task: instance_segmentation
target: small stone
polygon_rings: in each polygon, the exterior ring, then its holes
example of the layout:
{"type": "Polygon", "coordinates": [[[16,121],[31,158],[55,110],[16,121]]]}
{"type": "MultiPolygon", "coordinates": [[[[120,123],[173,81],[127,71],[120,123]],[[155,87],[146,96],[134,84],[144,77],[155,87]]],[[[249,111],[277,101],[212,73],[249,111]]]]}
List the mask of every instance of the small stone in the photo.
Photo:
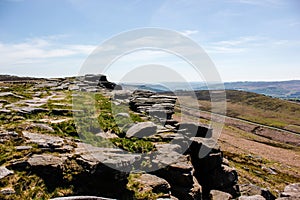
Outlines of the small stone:
{"type": "Polygon", "coordinates": [[[130,118],[130,115],[127,113],[119,113],[115,115],[117,116],[115,117],[121,117],[130,118]]]}

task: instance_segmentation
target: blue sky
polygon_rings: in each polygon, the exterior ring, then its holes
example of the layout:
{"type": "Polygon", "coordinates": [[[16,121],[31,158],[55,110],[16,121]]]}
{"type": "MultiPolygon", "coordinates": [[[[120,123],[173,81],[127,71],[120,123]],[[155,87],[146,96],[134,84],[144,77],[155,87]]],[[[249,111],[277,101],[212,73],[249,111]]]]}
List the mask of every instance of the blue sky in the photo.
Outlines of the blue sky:
{"type": "MultiPolygon", "coordinates": [[[[191,1],[175,0],[116,0],[110,1],[98,0],[0,0],[0,73],[28,76],[54,77],[76,75],[89,54],[104,41],[121,32],[144,27],[156,27],[174,30],[186,35],[199,44],[208,54],[214,63],[223,81],[234,81],[281,80],[300,79],[300,1],[296,0],[198,0],[191,1]]],[[[138,56],[147,56],[147,51],[138,56]]],[[[190,81],[198,81],[193,76],[190,81]]],[[[187,69],[186,73],[194,73],[187,69]]],[[[126,71],[126,67],[121,69],[126,71]]]]}

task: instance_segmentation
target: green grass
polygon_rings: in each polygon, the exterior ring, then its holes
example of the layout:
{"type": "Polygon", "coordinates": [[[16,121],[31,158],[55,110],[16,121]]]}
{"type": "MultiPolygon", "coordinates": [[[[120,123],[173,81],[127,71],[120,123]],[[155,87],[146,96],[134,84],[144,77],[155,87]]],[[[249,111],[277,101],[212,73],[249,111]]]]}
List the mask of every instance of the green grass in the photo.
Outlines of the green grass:
{"type": "Polygon", "coordinates": [[[154,144],[150,141],[144,139],[134,138],[114,138],[109,140],[115,145],[129,152],[140,153],[145,153],[149,152],[154,151],[156,150],[154,144]]]}

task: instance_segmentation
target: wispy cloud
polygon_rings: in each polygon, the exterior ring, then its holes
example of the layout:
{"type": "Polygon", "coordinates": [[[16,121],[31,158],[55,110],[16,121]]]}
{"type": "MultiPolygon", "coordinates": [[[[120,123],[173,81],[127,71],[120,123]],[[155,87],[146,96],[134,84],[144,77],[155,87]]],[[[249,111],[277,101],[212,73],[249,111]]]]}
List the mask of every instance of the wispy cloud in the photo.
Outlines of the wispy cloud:
{"type": "Polygon", "coordinates": [[[48,37],[26,39],[24,42],[18,43],[6,43],[0,42],[0,53],[1,55],[0,66],[15,65],[15,64],[40,62],[43,60],[67,57],[81,55],[88,55],[97,47],[92,45],[71,44],[67,45],[65,44],[61,44],[56,40],[63,36],[50,36],[48,37]]]}
{"type": "Polygon", "coordinates": [[[245,37],[240,37],[235,39],[225,40],[215,42],[208,44],[206,48],[207,48],[208,53],[239,53],[247,51],[250,47],[259,46],[263,43],[265,42],[266,38],[258,36],[247,36],[245,37]]]}
{"type": "Polygon", "coordinates": [[[278,49],[282,50],[284,48],[292,48],[299,47],[300,43],[300,40],[299,40],[277,39],[259,36],[247,36],[243,37],[239,37],[234,39],[217,41],[204,45],[205,48],[208,53],[227,54],[236,54],[243,53],[251,51],[265,49],[267,48],[278,49]]]}
{"type": "Polygon", "coordinates": [[[196,34],[200,31],[197,30],[185,30],[181,32],[183,35],[188,36],[196,34]]]}
{"type": "Polygon", "coordinates": [[[229,2],[232,2],[244,4],[258,6],[279,6],[284,4],[285,2],[282,0],[229,0],[229,2]]]}

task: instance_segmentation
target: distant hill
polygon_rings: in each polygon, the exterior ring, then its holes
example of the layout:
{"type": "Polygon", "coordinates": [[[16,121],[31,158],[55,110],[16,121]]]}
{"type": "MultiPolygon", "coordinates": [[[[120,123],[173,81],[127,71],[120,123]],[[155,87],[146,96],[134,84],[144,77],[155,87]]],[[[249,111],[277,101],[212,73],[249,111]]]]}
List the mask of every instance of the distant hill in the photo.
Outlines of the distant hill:
{"type": "MultiPolygon", "coordinates": [[[[252,92],[269,96],[274,97],[286,99],[300,99],[300,80],[291,80],[289,81],[267,82],[247,82],[249,81],[243,82],[225,82],[224,85],[226,90],[236,90],[252,92]]],[[[135,87],[140,89],[149,90],[156,92],[163,92],[179,90],[187,91],[194,90],[209,90],[205,83],[201,82],[191,82],[187,83],[173,82],[167,82],[169,83],[153,84],[121,84],[125,87],[135,87]]]]}
{"type": "Polygon", "coordinates": [[[285,98],[293,98],[300,99],[300,80],[293,80],[289,81],[271,82],[239,82],[225,83],[225,89],[240,90],[254,92],[260,94],[262,94],[274,97],[285,98]]]}

